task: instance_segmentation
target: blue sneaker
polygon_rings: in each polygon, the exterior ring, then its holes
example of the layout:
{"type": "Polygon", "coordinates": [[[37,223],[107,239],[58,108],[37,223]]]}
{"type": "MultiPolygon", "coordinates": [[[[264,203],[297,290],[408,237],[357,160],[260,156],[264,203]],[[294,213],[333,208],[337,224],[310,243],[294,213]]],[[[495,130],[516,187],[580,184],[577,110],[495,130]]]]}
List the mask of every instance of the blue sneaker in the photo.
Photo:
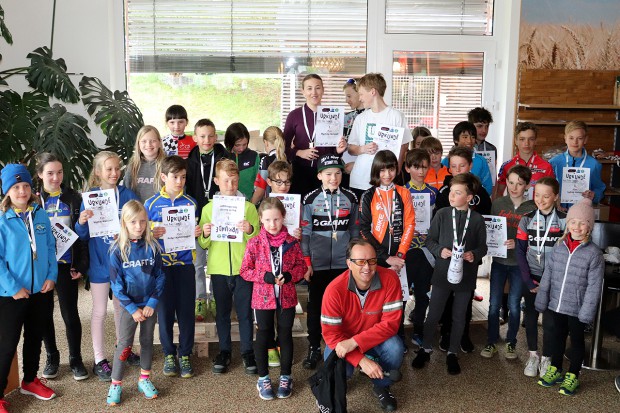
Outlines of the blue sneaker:
{"type": "Polygon", "coordinates": [[[269,376],[266,376],[266,378],[259,378],[257,382],[257,388],[259,393],[259,397],[264,400],[273,400],[275,397],[269,376]]]}
{"type": "Polygon", "coordinates": [[[163,374],[168,377],[173,377],[178,375],[178,369],[176,363],[176,358],[174,355],[170,354],[169,355],[165,355],[164,360],[163,374]]]}
{"type": "Polygon", "coordinates": [[[194,373],[193,367],[192,367],[189,356],[182,356],[179,358],[180,370],[182,379],[183,378],[189,378],[193,377],[194,373]]]}
{"type": "Polygon", "coordinates": [[[121,402],[122,386],[118,384],[111,384],[111,385],[109,389],[107,397],[106,402],[108,406],[114,406],[120,403],[121,402]]]}
{"type": "Polygon", "coordinates": [[[291,396],[293,385],[293,378],[288,375],[281,375],[279,381],[279,385],[277,393],[277,398],[283,399],[288,398],[291,396]]]}
{"type": "Polygon", "coordinates": [[[151,379],[145,378],[147,379],[142,379],[138,381],[138,388],[139,392],[144,394],[145,398],[150,399],[154,399],[158,397],[158,391],[150,380],[151,379]]]}

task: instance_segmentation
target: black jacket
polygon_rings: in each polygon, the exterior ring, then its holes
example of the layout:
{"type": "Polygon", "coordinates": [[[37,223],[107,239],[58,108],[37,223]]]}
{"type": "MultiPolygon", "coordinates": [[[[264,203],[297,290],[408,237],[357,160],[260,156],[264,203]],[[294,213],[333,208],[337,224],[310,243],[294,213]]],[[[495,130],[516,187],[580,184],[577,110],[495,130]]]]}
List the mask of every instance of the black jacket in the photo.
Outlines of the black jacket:
{"type": "MultiPolygon", "coordinates": [[[[482,215],[489,215],[491,211],[492,202],[490,197],[482,185],[480,184],[477,193],[469,204],[471,209],[482,215]]],[[[444,207],[450,207],[449,198],[449,185],[453,176],[450,175],[445,178],[443,187],[442,186],[436,199],[434,214],[444,207]]]]}
{"type": "MultiPolygon", "coordinates": [[[[213,158],[210,154],[203,157],[204,161],[201,161],[201,157],[199,147],[195,146],[190,152],[187,159],[188,168],[186,182],[186,194],[195,199],[197,203],[197,213],[200,214],[201,210],[209,201],[219,191],[219,187],[212,181],[208,199],[205,195],[203,183],[203,179],[200,167],[204,168],[204,172],[205,180],[208,179],[211,168],[211,163],[213,158]]],[[[223,145],[216,143],[213,149],[214,159],[216,164],[220,160],[229,156],[228,152],[223,145]]],[[[213,178],[215,175],[215,165],[213,167],[213,178]]],[[[206,184],[208,188],[208,181],[206,184]]]]}

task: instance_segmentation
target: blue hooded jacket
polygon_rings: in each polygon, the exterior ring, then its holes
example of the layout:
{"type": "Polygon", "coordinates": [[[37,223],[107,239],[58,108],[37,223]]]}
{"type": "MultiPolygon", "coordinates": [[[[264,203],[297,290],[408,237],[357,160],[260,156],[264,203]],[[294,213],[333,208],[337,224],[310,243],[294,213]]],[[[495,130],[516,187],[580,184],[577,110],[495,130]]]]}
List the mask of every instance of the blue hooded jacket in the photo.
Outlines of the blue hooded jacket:
{"type": "MultiPolygon", "coordinates": [[[[106,283],[110,281],[109,272],[109,254],[111,245],[114,241],[114,237],[108,236],[91,238],[89,233],[88,222],[82,226],[78,221],[75,225],[75,231],[82,241],[88,241],[90,262],[88,272],[89,279],[91,283],[106,283]]],[[[117,186],[119,197],[119,217],[123,205],[132,199],[139,200],[137,196],[128,188],[121,186],[117,186]]],[[[80,212],[84,211],[84,202],[81,203],[80,212]]],[[[95,191],[101,189],[97,187],[89,189],[95,191]]]]}
{"type": "Polygon", "coordinates": [[[40,292],[45,280],[57,281],[58,268],[56,258],[56,243],[51,231],[51,225],[47,213],[36,203],[32,203],[33,210],[32,215],[37,251],[37,259],[33,259],[30,244],[28,230],[23,220],[17,215],[13,209],[8,210],[4,213],[0,212],[0,296],[7,297],[12,297],[22,288],[26,288],[32,294],[40,292]]]}

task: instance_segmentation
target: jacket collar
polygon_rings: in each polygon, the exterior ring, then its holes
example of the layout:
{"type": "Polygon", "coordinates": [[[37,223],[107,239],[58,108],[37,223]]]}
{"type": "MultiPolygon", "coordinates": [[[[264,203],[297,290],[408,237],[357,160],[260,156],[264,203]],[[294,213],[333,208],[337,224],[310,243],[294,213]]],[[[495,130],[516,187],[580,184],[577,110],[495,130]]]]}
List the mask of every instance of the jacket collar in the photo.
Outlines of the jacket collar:
{"type": "MultiPolygon", "coordinates": [[[[368,291],[374,291],[379,290],[383,287],[382,286],[377,269],[371,281],[370,287],[369,287],[368,291]]],[[[352,292],[357,293],[357,287],[351,271],[349,269],[349,274],[348,289],[352,292]]]]}

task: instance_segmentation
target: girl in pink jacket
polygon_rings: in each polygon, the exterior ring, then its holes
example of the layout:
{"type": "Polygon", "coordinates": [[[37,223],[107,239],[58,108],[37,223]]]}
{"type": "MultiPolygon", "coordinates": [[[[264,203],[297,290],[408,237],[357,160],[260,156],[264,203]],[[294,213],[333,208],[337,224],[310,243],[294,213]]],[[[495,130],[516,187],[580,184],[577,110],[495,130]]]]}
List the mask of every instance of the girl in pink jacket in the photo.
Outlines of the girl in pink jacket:
{"type": "Polygon", "coordinates": [[[262,201],[258,211],[262,225],[259,235],[249,240],[241,267],[240,274],[245,280],[253,282],[252,307],[255,311],[255,316],[258,329],[254,347],[259,376],[257,387],[261,399],[287,398],[291,395],[293,383],[291,372],[293,353],[292,329],[297,301],[295,283],[300,281],[307,270],[298,240],[289,234],[284,224],[286,210],[278,198],[267,198],[262,201]],[[274,336],[274,315],[277,320],[277,329],[280,345],[281,372],[277,394],[273,391],[268,370],[268,345],[274,336]]]}

